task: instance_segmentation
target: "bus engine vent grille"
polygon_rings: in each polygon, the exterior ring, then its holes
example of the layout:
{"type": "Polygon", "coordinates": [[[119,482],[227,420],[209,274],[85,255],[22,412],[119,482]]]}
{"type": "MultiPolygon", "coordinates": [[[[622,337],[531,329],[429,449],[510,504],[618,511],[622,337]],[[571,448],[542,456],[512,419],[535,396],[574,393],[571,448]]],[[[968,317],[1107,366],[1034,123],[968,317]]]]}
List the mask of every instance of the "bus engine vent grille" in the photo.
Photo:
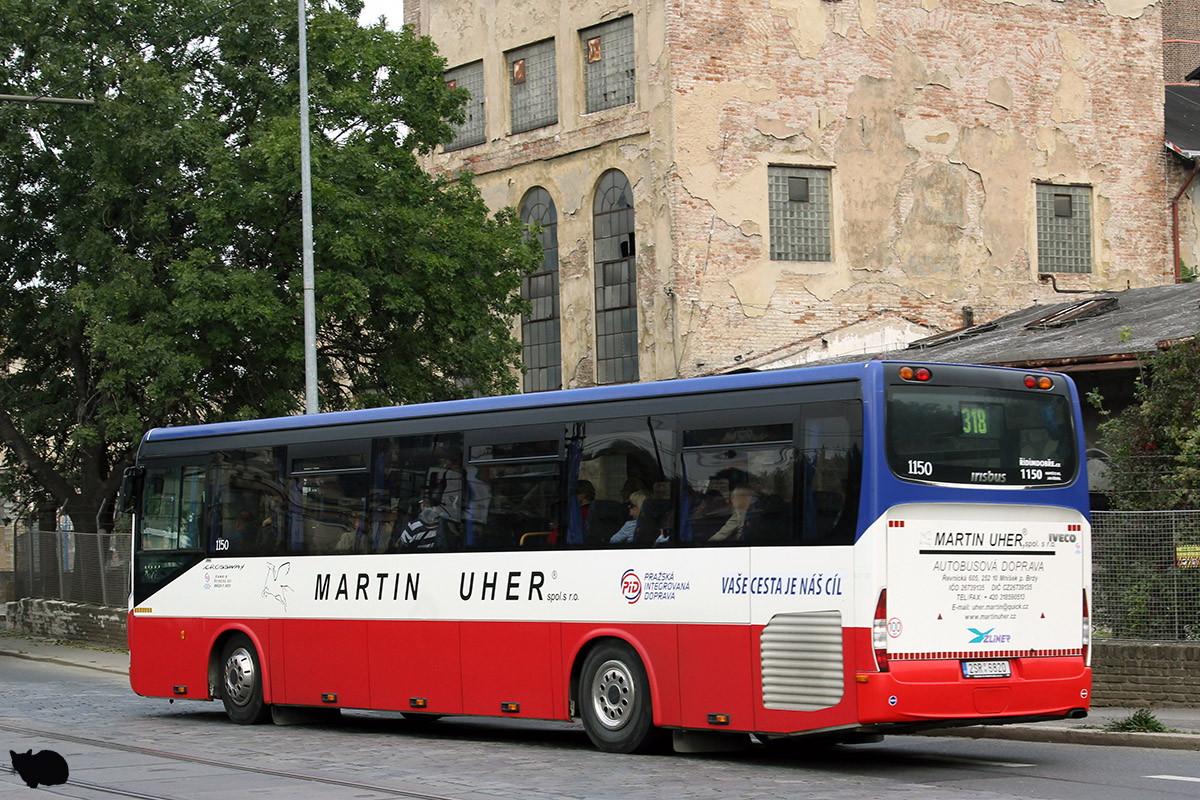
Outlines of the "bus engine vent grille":
{"type": "Polygon", "coordinates": [[[843,653],[843,633],[840,611],[781,614],[774,616],[763,630],[761,636],[763,706],[769,709],[810,711],[833,707],[842,700],[844,689],[843,653]]]}

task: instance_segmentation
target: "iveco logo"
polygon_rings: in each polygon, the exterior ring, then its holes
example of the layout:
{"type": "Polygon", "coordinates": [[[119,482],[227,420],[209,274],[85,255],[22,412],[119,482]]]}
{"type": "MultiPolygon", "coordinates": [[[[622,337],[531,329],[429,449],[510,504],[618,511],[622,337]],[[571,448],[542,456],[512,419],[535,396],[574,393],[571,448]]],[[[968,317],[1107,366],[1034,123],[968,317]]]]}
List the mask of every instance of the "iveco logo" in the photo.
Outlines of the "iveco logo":
{"type": "Polygon", "coordinates": [[[1077,542],[1076,535],[1072,533],[1062,534],[1051,533],[1048,540],[1052,543],[1059,542],[1077,542]]]}

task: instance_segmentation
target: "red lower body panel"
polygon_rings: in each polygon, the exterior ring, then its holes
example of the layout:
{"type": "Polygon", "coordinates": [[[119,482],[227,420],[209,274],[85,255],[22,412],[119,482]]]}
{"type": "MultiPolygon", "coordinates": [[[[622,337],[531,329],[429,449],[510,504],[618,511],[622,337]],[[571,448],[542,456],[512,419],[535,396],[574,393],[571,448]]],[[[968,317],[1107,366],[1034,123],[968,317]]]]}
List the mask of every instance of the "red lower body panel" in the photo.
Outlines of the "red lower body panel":
{"type": "Polygon", "coordinates": [[[617,627],[592,623],[275,620],[191,620],[130,616],[128,628],[131,653],[130,683],[140,695],[208,699],[208,670],[222,636],[234,630],[247,634],[256,647],[263,666],[264,698],[268,703],[550,719],[567,719],[573,681],[590,642],[606,637],[622,640],[635,650],[646,667],[657,725],[675,728],[786,733],[852,728],[858,725],[932,723],[1039,716],[1054,717],[1088,706],[1092,674],[1080,657],[1012,659],[1012,678],[965,679],[958,660],[895,662],[888,672],[875,672],[868,629],[846,629],[843,636],[844,693],[834,705],[807,712],[764,707],[759,628],[746,626],[650,624],[617,627]],[[729,724],[710,724],[710,715],[724,715],[729,724]]]}

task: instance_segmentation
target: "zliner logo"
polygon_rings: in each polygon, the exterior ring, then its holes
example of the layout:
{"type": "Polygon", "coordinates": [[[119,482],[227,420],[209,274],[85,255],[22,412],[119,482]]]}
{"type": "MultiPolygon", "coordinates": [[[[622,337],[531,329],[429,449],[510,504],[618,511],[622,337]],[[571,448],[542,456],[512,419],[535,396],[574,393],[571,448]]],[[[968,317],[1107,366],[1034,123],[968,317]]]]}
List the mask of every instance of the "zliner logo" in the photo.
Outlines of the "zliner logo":
{"type": "Polygon", "coordinates": [[[623,574],[621,582],[622,592],[628,603],[633,604],[637,602],[641,595],[642,589],[642,584],[640,579],[634,570],[630,569],[623,574]]]}
{"type": "Polygon", "coordinates": [[[968,629],[976,637],[970,640],[971,644],[982,643],[1006,643],[1011,640],[1011,636],[1002,634],[991,635],[994,628],[983,631],[973,628],[968,629]]]}

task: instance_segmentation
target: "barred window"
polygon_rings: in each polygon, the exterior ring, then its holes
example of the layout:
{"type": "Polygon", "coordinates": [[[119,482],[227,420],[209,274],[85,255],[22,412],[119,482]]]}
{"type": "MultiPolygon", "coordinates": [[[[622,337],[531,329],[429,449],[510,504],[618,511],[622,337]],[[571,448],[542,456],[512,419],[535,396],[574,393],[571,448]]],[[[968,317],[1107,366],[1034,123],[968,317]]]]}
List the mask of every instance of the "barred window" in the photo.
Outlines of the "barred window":
{"type": "Polygon", "coordinates": [[[1037,247],[1038,271],[1060,273],[1090,273],[1092,269],[1090,205],[1091,187],[1044,184],[1036,185],[1037,247]]]}
{"type": "Polygon", "coordinates": [[[831,261],[830,173],[828,169],[781,166],[768,166],[768,188],[770,255],[771,260],[806,261],[831,261]]]}
{"type": "Polygon", "coordinates": [[[632,382],[638,381],[637,305],[636,266],[634,235],[634,212],[631,187],[625,175],[617,170],[610,170],[601,177],[594,200],[594,229],[597,354],[597,384],[632,382]]]}
{"type": "Polygon", "coordinates": [[[445,81],[450,88],[465,89],[470,92],[470,97],[464,107],[465,117],[463,124],[454,126],[455,138],[444,146],[445,152],[483,143],[486,141],[484,80],[483,61],[471,63],[445,72],[445,81]]]}
{"type": "Polygon", "coordinates": [[[510,107],[512,131],[517,133],[556,123],[558,119],[557,96],[557,83],[554,40],[549,40],[512,51],[507,56],[510,84],[510,107]]]}
{"type": "Polygon", "coordinates": [[[561,346],[558,278],[559,274],[556,207],[548,191],[540,187],[535,187],[527,192],[521,204],[521,219],[527,225],[540,225],[538,237],[543,249],[543,260],[540,270],[523,278],[522,296],[531,302],[531,312],[522,316],[522,338],[523,360],[526,370],[524,378],[524,392],[531,392],[561,389],[561,346]]]}
{"type": "Polygon", "coordinates": [[[626,16],[621,18],[585,29],[580,32],[581,44],[584,60],[586,112],[590,113],[627,104],[634,103],[635,61],[633,16],[626,16]]]}

